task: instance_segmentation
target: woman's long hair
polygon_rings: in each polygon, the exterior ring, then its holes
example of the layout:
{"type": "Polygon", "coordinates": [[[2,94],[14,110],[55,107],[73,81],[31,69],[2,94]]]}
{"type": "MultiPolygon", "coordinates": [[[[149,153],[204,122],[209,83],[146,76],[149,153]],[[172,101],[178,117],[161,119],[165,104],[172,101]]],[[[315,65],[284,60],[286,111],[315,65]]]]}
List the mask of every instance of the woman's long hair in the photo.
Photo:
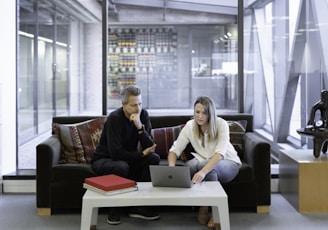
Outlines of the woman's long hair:
{"type": "MultiPolygon", "coordinates": [[[[210,98],[205,96],[201,96],[197,98],[194,104],[194,110],[197,103],[198,105],[198,103],[204,106],[205,112],[208,116],[208,128],[207,132],[208,132],[209,141],[211,141],[217,138],[218,138],[218,134],[217,119],[216,110],[214,101],[210,98]]],[[[193,124],[195,124],[194,131],[195,135],[201,138],[202,132],[199,125],[198,126],[196,122],[193,124]]]]}

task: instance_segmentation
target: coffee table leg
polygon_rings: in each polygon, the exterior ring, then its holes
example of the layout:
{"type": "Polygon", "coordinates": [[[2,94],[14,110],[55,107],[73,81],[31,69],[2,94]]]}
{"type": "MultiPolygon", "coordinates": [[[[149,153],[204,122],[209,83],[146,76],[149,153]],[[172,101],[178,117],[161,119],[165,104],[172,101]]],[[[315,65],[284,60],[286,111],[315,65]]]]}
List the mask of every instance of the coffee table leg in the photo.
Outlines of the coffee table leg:
{"type": "Polygon", "coordinates": [[[90,226],[91,226],[90,228],[96,229],[98,214],[98,209],[97,207],[93,207],[91,217],[91,222],[90,226]]]}
{"type": "Polygon", "coordinates": [[[230,229],[229,210],[227,202],[223,202],[225,203],[223,205],[221,202],[219,206],[212,206],[213,219],[214,223],[220,223],[221,229],[222,230],[230,230],[230,229]]]}
{"type": "Polygon", "coordinates": [[[81,224],[80,228],[81,230],[85,230],[96,229],[98,213],[98,209],[97,207],[93,207],[86,202],[83,202],[82,207],[81,224]]]}

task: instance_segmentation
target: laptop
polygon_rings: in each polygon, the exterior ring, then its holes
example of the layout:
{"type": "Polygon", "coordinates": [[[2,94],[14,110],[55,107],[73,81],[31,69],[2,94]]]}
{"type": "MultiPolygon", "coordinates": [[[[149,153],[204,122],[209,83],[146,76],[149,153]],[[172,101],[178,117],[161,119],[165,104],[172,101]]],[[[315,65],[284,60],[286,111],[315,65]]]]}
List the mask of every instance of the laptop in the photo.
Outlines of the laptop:
{"type": "Polygon", "coordinates": [[[187,188],[191,188],[193,184],[191,180],[190,168],[187,166],[178,166],[170,167],[172,166],[154,165],[149,165],[151,180],[153,187],[166,187],[187,188]]]}

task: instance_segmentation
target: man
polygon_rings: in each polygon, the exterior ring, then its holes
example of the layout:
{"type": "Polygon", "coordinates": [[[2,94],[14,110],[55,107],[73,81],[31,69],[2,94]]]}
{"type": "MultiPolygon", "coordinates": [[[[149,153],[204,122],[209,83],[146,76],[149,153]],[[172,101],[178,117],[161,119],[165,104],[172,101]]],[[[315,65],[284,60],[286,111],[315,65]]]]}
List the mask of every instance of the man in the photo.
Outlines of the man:
{"type": "MultiPolygon", "coordinates": [[[[156,146],[151,135],[151,125],[148,112],[142,108],[142,101],[140,88],[136,86],[127,86],[121,93],[122,107],[112,112],[108,117],[105,123],[99,143],[95,151],[91,162],[92,168],[97,175],[115,174],[126,178],[141,182],[145,182],[150,181],[149,165],[159,165],[160,157],[154,151],[156,146]]],[[[136,207],[128,209],[129,216],[149,220],[159,219],[159,215],[153,212],[147,207],[136,207]]],[[[110,224],[121,224],[121,214],[119,208],[111,208],[109,212],[107,222],[110,224]]]]}

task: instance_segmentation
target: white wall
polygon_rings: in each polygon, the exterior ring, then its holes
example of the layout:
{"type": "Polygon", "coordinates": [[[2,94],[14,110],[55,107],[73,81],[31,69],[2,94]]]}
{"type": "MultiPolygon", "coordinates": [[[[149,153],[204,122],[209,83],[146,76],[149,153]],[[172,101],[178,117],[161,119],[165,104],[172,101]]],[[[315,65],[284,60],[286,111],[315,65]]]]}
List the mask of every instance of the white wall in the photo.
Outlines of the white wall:
{"type": "MultiPolygon", "coordinates": [[[[2,91],[2,83],[0,83],[0,177],[2,174],[2,100],[3,96],[2,91]]],[[[0,183],[2,180],[2,178],[0,178],[0,183]]]]}
{"type": "Polygon", "coordinates": [[[16,170],[16,96],[16,1],[2,1],[0,11],[0,31],[2,31],[0,38],[0,114],[0,176],[7,174],[16,170]]]}

